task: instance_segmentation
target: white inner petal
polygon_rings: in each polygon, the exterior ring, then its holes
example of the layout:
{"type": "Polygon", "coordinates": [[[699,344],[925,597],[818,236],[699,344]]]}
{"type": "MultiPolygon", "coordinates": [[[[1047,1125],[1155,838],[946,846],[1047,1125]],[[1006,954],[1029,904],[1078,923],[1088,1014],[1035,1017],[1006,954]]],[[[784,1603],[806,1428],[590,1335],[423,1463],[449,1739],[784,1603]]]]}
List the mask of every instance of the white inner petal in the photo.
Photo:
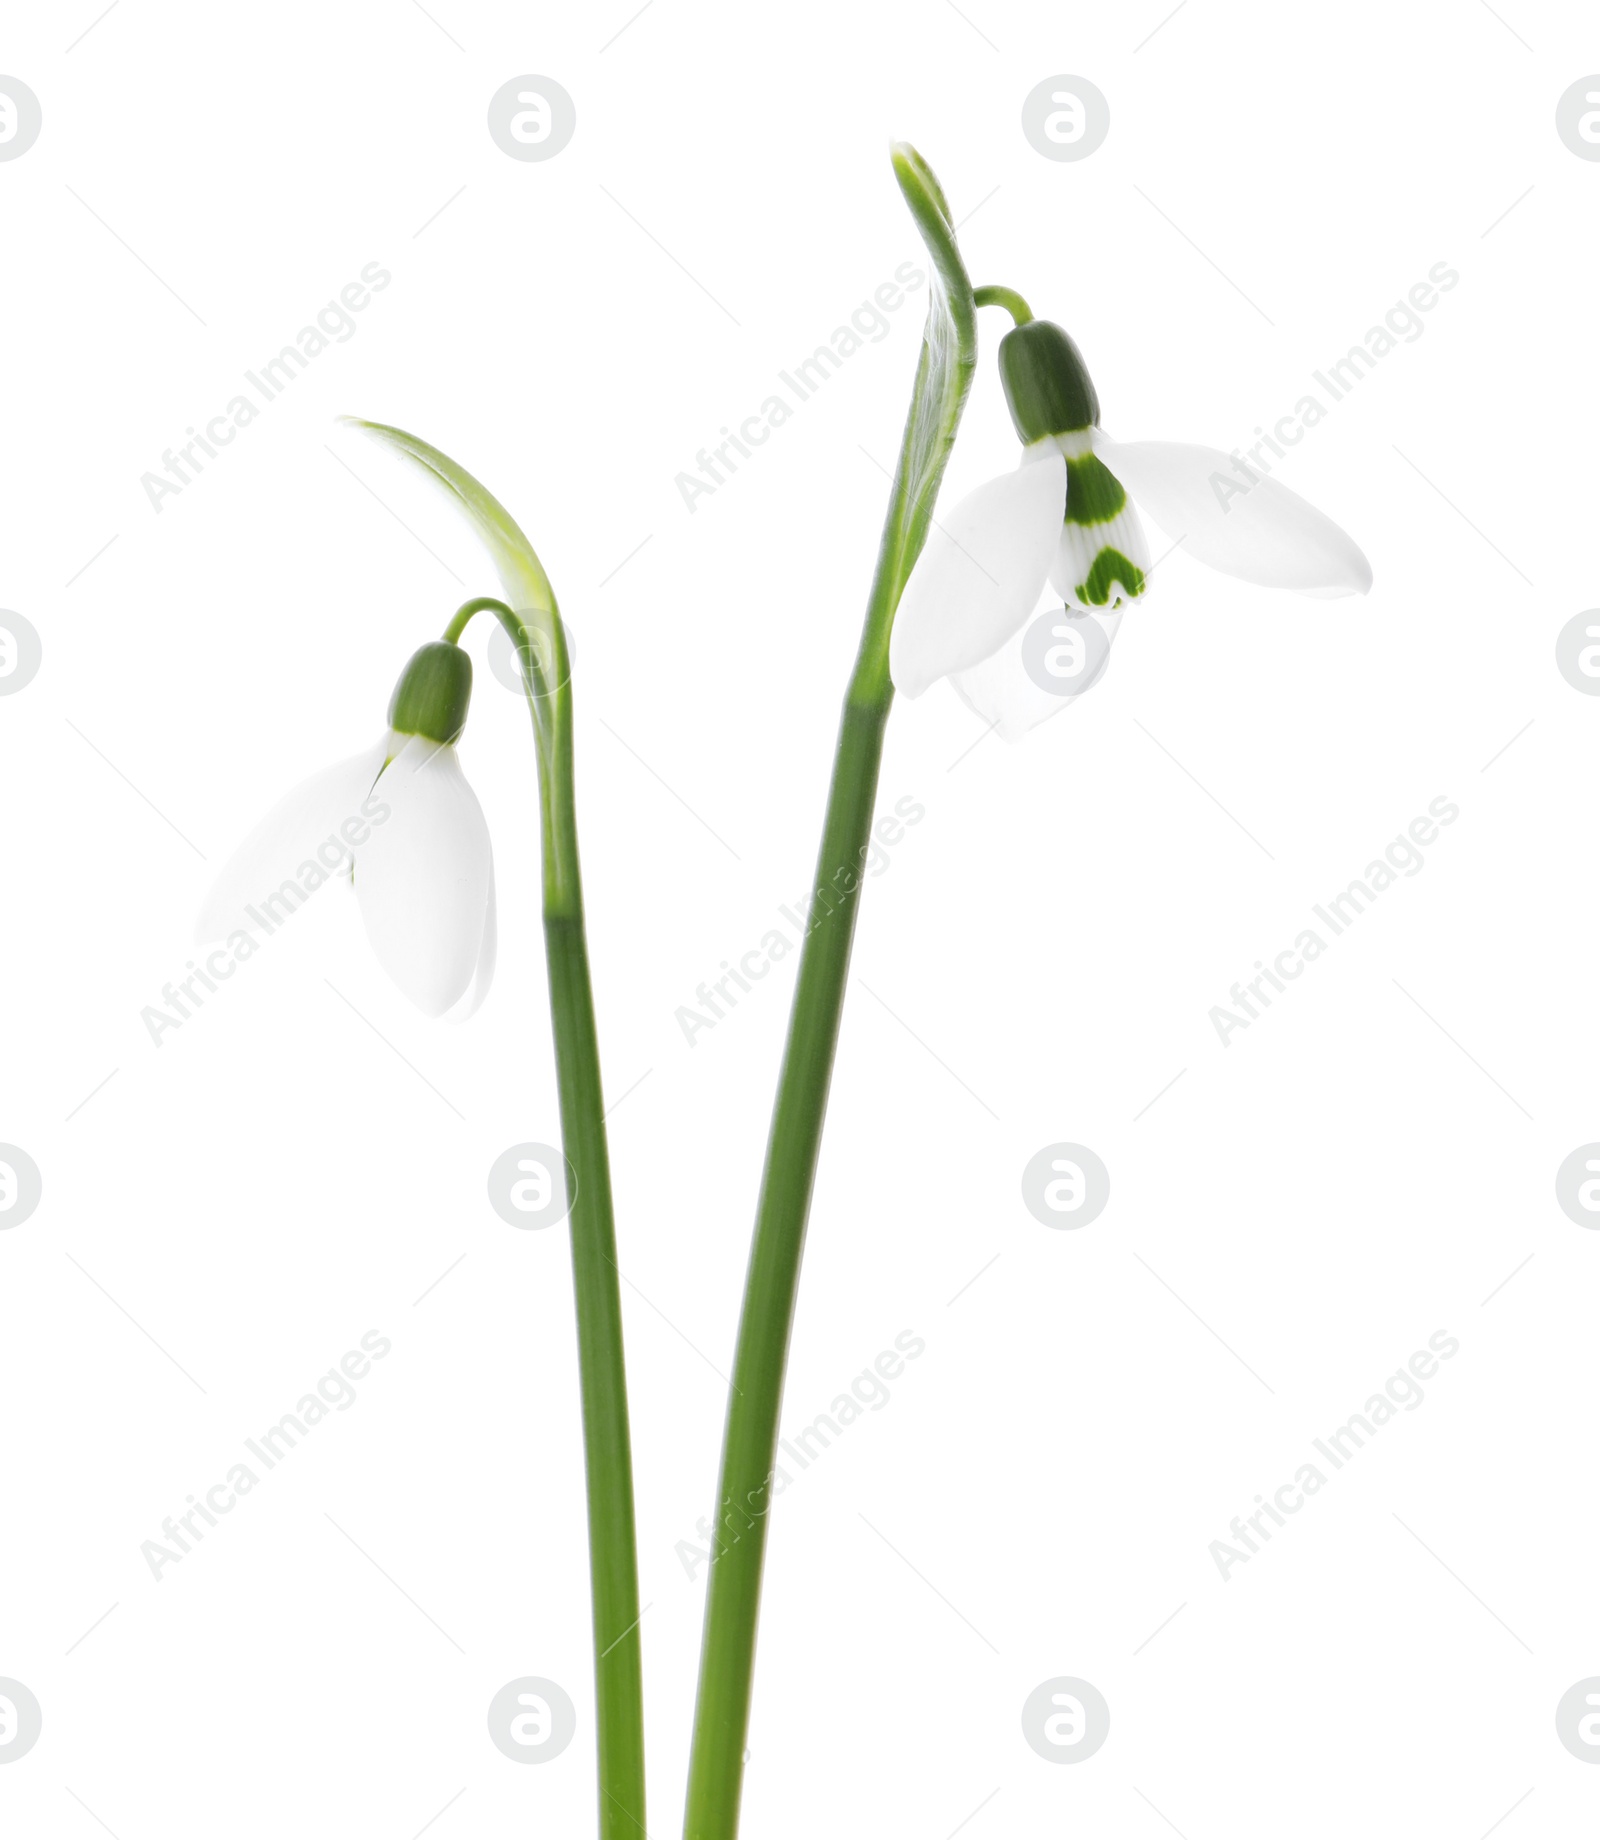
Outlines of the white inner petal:
{"type": "Polygon", "coordinates": [[[1081,525],[1066,520],[1050,574],[1051,585],[1064,601],[1084,609],[1102,610],[1122,606],[1143,595],[1150,566],[1150,549],[1143,527],[1130,499],[1115,517],[1099,524],[1081,525]],[[1137,570],[1137,580],[1124,581],[1109,561],[1100,562],[1102,551],[1114,551],[1137,570]]]}

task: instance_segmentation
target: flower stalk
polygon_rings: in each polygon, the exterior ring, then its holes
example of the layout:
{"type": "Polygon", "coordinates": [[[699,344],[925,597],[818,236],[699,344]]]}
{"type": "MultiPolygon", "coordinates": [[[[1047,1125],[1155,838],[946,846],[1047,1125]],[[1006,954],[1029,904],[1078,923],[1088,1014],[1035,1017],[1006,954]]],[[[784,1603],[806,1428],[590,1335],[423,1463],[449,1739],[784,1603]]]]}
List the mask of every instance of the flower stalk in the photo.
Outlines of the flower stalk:
{"type": "Polygon", "coordinates": [[[886,726],[894,692],[889,671],[889,641],[899,597],[926,538],[933,505],[975,364],[974,304],[941,189],[916,150],[900,143],[892,154],[897,179],[933,259],[928,321],[859,649],[843,706],[814,885],[812,925],[804,941],[761,1185],[726,1421],[686,1806],[685,1840],[733,1840],[737,1834],[769,1510],[784,1379],[809,1211],[844,1000],[886,726]]]}
{"type": "Polygon", "coordinates": [[[590,1556],[600,1840],[635,1840],[646,1831],[641,1642],[631,1450],[620,1294],[602,1081],[585,928],[575,809],[572,702],[565,636],[553,589],[532,547],[509,514],[470,474],[423,441],[382,424],[355,424],[425,468],[468,519],[493,556],[509,602],[479,596],[460,607],[444,637],[454,644],[477,611],[494,612],[520,656],[536,747],[543,875],[543,928],[564,1154],[573,1178],[568,1216],[575,1292],[590,1556]]]}
{"type": "Polygon", "coordinates": [[[985,285],[974,290],[974,303],[976,307],[1001,306],[1011,313],[1015,325],[1019,326],[1029,323],[1033,317],[1032,311],[1025,299],[1013,289],[999,285],[985,285]]]}
{"type": "MultiPolygon", "coordinates": [[[[577,851],[570,717],[555,725],[552,749],[540,779],[545,863],[543,926],[563,1147],[573,1178],[569,1217],[577,1327],[590,1550],[601,1840],[629,1840],[644,1830],[645,1806],[641,1653],[631,1449],[619,1283],[603,1092],[577,851]]],[[[523,661],[529,704],[567,693],[564,642],[547,670],[540,671],[536,636],[522,618],[501,601],[481,596],[460,608],[445,636],[455,642],[476,611],[495,612],[523,661]]]]}
{"type": "Polygon", "coordinates": [[[641,1641],[631,1454],[621,1309],[601,1074],[577,865],[574,859],[563,903],[544,906],[544,933],[564,1151],[575,1178],[570,1224],[581,1390],[591,1574],[600,1835],[603,1840],[628,1840],[645,1831],[645,1772],[641,1641]]]}

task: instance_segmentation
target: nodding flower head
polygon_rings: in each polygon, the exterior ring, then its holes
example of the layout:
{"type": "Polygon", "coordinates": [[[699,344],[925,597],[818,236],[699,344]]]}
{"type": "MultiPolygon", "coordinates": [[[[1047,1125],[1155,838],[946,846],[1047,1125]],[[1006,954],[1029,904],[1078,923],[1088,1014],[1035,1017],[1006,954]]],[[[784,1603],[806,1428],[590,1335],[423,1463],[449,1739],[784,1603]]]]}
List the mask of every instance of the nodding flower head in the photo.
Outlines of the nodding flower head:
{"type": "Polygon", "coordinates": [[[387,730],[378,743],[300,783],[256,826],[224,866],[204,905],[195,930],[201,942],[272,931],[328,879],[352,881],[371,945],[389,976],[425,1014],[463,1019],[481,1003],[492,980],[496,951],[496,916],[492,848],[482,810],[462,770],[455,745],[465,727],[471,692],[471,659],[452,641],[434,641],[419,648],[403,671],[390,701],[387,730]]]}
{"type": "Polygon", "coordinates": [[[897,689],[914,698],[947,676],[965,700],[1008,740],[1015,740],[1072,698],[1026,665],[1024,641],[1048,584],[1066,629],[1078,628],[1080,654],[1103,661],[1126,609],[1147,593],[1152,561],[1136,504],[1193,559],[1250,582],[1325,597],[1368,591],[1372,578],[1368,561],[1350,538],[1305,499],[1219,450],[1179,443],[1116,443],[1101,429],[1099,399],[1079,349],[1062,327],[1032,318],[1018,296],[1006,296],[1019,321],[999,345],[1000,376],[1022,451],[1017,470],[989,481],[936,520],[899,604],[891,639],[890,666],[897,689]]]}

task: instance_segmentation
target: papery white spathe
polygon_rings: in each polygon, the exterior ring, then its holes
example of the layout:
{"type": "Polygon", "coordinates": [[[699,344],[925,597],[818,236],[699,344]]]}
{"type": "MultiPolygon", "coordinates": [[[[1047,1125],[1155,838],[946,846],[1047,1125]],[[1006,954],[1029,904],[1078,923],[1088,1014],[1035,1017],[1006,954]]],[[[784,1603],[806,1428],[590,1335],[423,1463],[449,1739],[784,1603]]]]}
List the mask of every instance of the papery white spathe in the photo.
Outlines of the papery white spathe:
{"type": "Polygon", "coordinates": [[[427,1015],[464,1019],[478,1007],[492,982],[497,940],[492,845],[481,807],[463,772],[454,745],[390,733],[377,745],[314,775],[290,792],[255,828],[227,861],[205,901],[195,931],[201,943],[243,932],[269,933],[330,879],[352,878],[368,937],[381,964],[400,989],[427,1015]]]}
{"type": "Polygon", "coordinates": [[[1369,591],[1371,567],[1352,539],[1304,498],[1216,449],[1161,442],[1117,443],[1097,426],[1039,440],[1024,448],[1017,471],[986,483],[937,520],[900,601],[891,638],[890,668],[897,689],[914,699],[943,677],[1009,741],[1074,700],[1043,688],[1022,665],[1022,638],[1048,581],[1069,612],[1095,618],[1113,639],[1126,605],[1144,594],[1151,564],[1135,501],[1178,547],[1200,562],[1250,582],[1326,598],[1369,591]],[[1126,501],[1109,516],[1085,523],[1072,519],[1069,473],[1089,467],[1121,487],[1126,501]]]}

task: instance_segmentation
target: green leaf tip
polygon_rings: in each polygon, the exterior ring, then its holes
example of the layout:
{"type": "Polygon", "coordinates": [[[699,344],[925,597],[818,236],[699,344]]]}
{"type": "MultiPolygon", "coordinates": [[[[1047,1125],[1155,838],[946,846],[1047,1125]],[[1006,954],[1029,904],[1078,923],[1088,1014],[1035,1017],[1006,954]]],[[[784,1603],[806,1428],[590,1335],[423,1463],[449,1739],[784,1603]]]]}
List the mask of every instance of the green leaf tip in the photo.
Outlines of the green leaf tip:
{"type": "Polygon", "coordinates": [[[423,469],[463,514],[489,550],[513,608],[522,613],[553,617],[556,613],[555,593],[532,545],[503,504],[466,469],[430,443],[395,426],[352,416],[341,416],[339,421],[373,437],[381,444],[402,453],[423,469]]]}
{"type": "Polygon", "coordinates": [[[891,568],[885,582],[889,619],[923,546],[945,465],[976,368],[976,311],[973,289],[959,251],[947,199],[933,170],[911,144],[897,141],[890,150],[895,177],[933,263],[923,345],[892,495],[886,537],[891,568]]]}
{"type": "Polygon", "coordinates": [[[340,416],[340,423],[358,430],[416,464],[470,524],[492,560],[520,633],[514,635],[525,658],[551,658],[556,681],[548,695],[536,684],[530,683],[530,705],[542,749],[551,740],[552,726],[564,723],[568,694],[565,670],[566,649],[555,593],[537,553],[509,511],[470,472],[425,440],[391,425],[352,416],[340,416]]]}
{"type": "Polygon", "coordinates": [[[898,141],[891,144],[891,159],[902,189],[910,203],[914,192],[927,196],[939,214],[948,233],[953,237],[954,230],[948,203],[936,175],[915,146],[906,141],[898,141]]]}

